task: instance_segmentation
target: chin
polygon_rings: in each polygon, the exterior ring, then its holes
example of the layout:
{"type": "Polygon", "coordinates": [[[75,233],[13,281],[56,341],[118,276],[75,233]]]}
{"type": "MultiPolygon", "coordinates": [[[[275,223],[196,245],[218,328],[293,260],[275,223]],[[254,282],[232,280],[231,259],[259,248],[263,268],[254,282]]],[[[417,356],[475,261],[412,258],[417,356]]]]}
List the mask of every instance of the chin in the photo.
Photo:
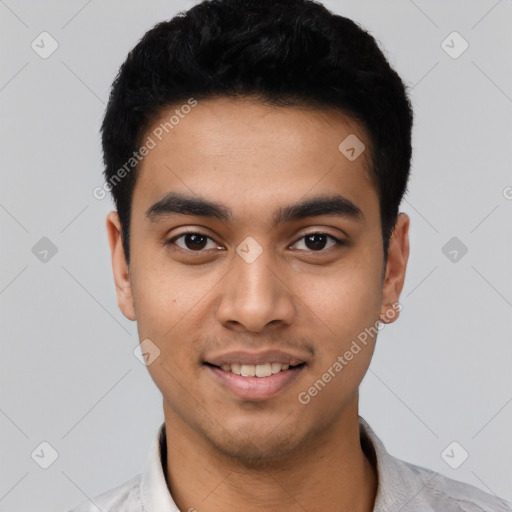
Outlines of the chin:
{"type": "Polygon", "coordinates": [[[275,469],[279,464],[287,461],[291,454],[296,454],[297,446],[301,444],[301,440],[292,437],[292,434],[297,434],[297,430],[289,431],[278,431],[263,427],[259,432],[254,428],[242,431],[238,431],[230,435],[227,432],[223,432],[222,439],[215,440],[210,438],[210,442],[216,446],[218,450],[228,457],[235,459],[240,464],[248,469],[264,469],[271,468],[275,469]]]}

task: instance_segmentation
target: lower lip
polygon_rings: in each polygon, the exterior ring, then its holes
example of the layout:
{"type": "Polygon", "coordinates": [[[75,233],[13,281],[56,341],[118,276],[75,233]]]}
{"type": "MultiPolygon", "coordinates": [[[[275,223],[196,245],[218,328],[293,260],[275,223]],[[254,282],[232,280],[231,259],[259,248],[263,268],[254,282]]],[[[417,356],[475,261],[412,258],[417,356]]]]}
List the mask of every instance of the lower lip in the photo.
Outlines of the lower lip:
{"type": "Polygon", "coordinates": [[[263,400],[271,398],[297,378],[306,365],[285,370],[267,377],[244,377],[216,367],[205,365],[208,370],[213,374],[214,378],[219,379],[220,382],[235,395],[240,398],[246,400],[263,400]]]}

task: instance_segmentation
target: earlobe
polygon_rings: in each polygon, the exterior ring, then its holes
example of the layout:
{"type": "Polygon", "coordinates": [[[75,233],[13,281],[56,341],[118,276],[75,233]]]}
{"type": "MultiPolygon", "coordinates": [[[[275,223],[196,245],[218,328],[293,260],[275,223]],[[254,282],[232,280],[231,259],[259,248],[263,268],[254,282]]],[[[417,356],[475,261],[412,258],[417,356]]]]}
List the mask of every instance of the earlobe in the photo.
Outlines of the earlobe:
{"type": "Polygon", "coordinates": [[[133,321],[136,319],[129,271],[129,267],[126,261],[122,240],[121,231],[121,225],[117,211],[112,211],[107,215],[106,222],[106,226],[111,255],[113,273],[116,290],[118,305],[125,317],[133,321]]]}
{"type": "Polygon", "coordinates": [[[390,240],[388,252],[388,259],[385,271],[385,277],[383,286],[380,319],[383,323],[393,323],[398,317],[401,306],[398,306],[400,294],[403,288],[409,254],[409,233],[410,219],[406,213],[399,213],[397,221],[390,240]]]}

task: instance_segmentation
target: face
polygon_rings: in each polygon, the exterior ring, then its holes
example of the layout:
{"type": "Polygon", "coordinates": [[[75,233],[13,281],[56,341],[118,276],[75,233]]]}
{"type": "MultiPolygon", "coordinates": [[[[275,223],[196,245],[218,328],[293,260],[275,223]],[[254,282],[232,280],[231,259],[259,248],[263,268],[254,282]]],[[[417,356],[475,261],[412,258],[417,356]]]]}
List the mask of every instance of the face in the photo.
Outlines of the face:
{"type": "MultiPolygon", "coordinates": [[[[156,143],[139,167],[132,203],[130,234],[131,263],[127,267],[119,234],[120,225],[115,211],[108,215],[107,224],[119,305],[126,317],[137,321],[139,334],[150,354],[149,372],[163,395],[165,417],[184,435],[193,436],[224,455],[240,459],[267,461],[293,453],[306,442],[318,438],[357,411],[357,390],[372,358],[379,316],[386,324],[398,318],[398,311],[388,316],[402,289],[408,255],[408,216],[401,214],[391,241],[386,268],[384,264],[378,195],[369,177],[369,149],[354,159],[351,151],[343,153],[338,147],[349,136],[355,136],[369,148],[368,136],[357,124],[340,113],[327,113],[295,107],[271,107],[249,100],[214,99],[201,101],[160,140],[153,135],[161,119],[147,132],[156,143]],[[362,343],[364,329],[372,333],[362,343]]],[[[174,108],[161,117],[168,120],[174,108]]]]}

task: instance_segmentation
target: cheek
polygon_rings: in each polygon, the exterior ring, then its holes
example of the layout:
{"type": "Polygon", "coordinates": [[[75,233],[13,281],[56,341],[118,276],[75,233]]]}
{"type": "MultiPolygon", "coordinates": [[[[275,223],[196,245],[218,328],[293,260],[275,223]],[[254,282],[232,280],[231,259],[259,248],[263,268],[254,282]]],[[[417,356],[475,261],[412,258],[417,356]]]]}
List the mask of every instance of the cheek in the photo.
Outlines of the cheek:
{"type": "Polygon", "coordinates": [[[215,282],[212,276],[204,276],[204,278],[194,278],[182,270],[174,268],[167,264],[154,265],[138,263],[138,271],[132,282],[132,287],[136,306],[137,326],[140,341],[148,339],[158,347],[159,355],[155,363],[147,367],[158,386],[175,387],[172,376],[177,377],[185,373],[192,377],[197,370],[197,359],[194,354],[197,349],[197,338],[200,333],[200,326],[205,325],[204,304],[208,299],[207,292],[213,287],[215,282]]]}
{"type": "Polygon", "coordinates": [[[316,296],[316,302],[310,305],[313,314],[309,317],[315,319],[315,327],[312,331],[316,337],[315,344],[318,348],[315,362],[311,367],[311,377],[306,383],[297,399],[302,404],[310,403],[316,414],[323,415],[330,407],[334,412],[340,410],[352,399],[369,367],[375,346],[375,337],[378,332],[379,301],[375,299],[377,289],[374,284],[364,281],[364,285],[354,275],[344,280],[340,278],[339,283],[331,283],[330,293],[316,296]]]}
{"type": "Polygon", "coordinates": [[[306,305],[314,314],[317,318],[325,336],[338,338],[338,349],[340,343],[344,344],[351,338],[356,336],[367,327],[374,324],[379,319],[381,290],[380,283],[380,268],[376,267],[375,262],[371,262],[361,257],[354,260],[352,264],[338,267],[322,276],[313,276],[301,285],[304,290],[301,294],[306,305]]]}
{"type": "Polygon", "coordinates": [[[312,372],[312,378],[299,391],[296,398],[299,404],[303,405],[309,413],[320,422],[325,421],[344,410],[353,399],[370,364],[373,348],[369,343],[366,347],[362,346],[357,354],[353,354],[351,360],[347,362],[343,352],[338,356],[329,359],[318,372],[312,372]]]}
{"type": "Polygon", "coordinates": [[[137,272],[132,279],[132,289],[139,331],[144,337],[157,338],[165,337],[166,333],[171,334],[175,326],[179,325],[181,319],[186,319],[200,299],[201,291],[196,283],[192,283],[185,277],[183,273],[165,264],[158,265],[139,262],[135,267],[137,272]]]}

